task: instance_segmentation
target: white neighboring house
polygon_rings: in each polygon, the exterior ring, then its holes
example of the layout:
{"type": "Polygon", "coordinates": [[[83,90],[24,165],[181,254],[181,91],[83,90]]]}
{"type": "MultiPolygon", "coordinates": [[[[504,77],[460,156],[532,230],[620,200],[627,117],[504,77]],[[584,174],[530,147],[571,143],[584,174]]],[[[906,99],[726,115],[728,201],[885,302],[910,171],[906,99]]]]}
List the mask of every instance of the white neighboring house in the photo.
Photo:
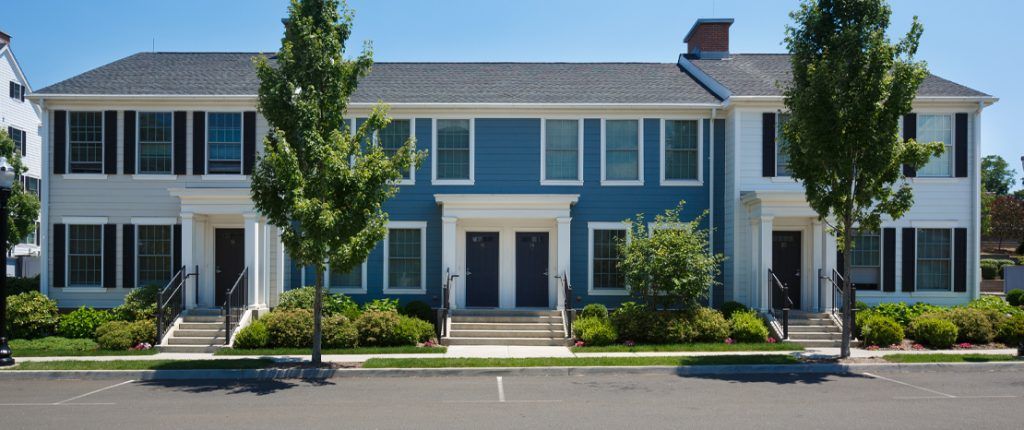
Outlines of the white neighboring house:
{"type": "MultiPolygon", "coordinates": [[[[10,134],[20,149],[23,162],[29,169],[21,179],[27,190],[33,191],[38,197],[41,189],[41,140],[39,132],[41,125],[41,113],[37,105],[27,100],[25,96],[31,92],[31,87],[11,48],[11,37],[0,30],[0,79],[8,90],[4,97],[0,97],[0,128],[10,134]]],[[[7,276],[31,277],[40,274],[38,222],[34,233],[25,238],[24,243],[15,246],[9,254],[6,262],[7,276]]]]}

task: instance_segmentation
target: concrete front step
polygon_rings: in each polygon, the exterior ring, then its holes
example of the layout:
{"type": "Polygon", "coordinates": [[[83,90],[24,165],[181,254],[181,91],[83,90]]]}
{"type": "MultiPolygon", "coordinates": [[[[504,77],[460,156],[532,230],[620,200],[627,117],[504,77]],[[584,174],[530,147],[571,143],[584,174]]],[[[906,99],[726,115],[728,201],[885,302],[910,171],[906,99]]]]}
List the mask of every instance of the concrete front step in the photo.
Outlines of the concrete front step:
{"type": "Polygon", "coordinates": [[[187,315],[182,317],[182,322],[189,323],[224,323],[224,316],[205,316],[187,315]]]}
{"type": "Polygon", "coordinates": [[[172,337],[195,338],[204,338],[223,337],[225,332],[222,325],[219,330],[207,330],[185,329],[180,329],[180,328],[172,333],[172,337]]]}
{"type": "Polygon", "coordinates": [[[216,337],[171,337],[167,338],[167,343],[170,345],[200,345],[204,346],[219,345],[223,345],[226,339],[222,336],[218,336],[216,337]]]}
{"type": "Polygon", "coordinates": [[[158,351],[165,353],[211,353],[215,352],[224,346],[223,345],[203,346],[179,345],[159,345],[157,347],[158,351]]]}
{"type": "Polygon", "coordinates": [[[458,323],[510,323],[514,324],[519,323],[535,323],[562,324],[562,320],[561,316],[553,317],[555,316],[467,316],[462,315],[450,317],[453,324],[458,323]]]}
{"type": "Polygon", "coordinates": [[[191,316],[222,316],[224,311],[220,308],[212,308],[202,309],[196,308],[194,309],[189,309],[184,313],[191,316]]]}
{"type": "Polygon", "coordinates": [[[814,340],[841,340],[841,332],[795,332],[791,329],[789,333],[790,338],[814,340]]]}
{"type": "Polygon", "coordinates": [[[537,338],[560,339],[564,338],[564,332],[560,330],[559,331],[549,330],[517,330],[513,331],[501,330],[457,330],[453,329],[451,332],[451,337],[495,338],[537,338]]]}
{"type": "Polygon", "coordinates": [[[442,345],[485,345],[508,346],[566,346],[570,345],[570,340],[562,338],[555,339],[535,338],[494,338],[472,337],[449,337],[441,340],[442,345]]]}
{"type": "Polygon", "coordinates": [[[224,330],[224,322],[216,323],[199,323],[181,322],[178,327],[179,330],[224,330]]]}
{"type": "Polygon", "coordinates": [[[525,330],[552,330],[563,331],[563,326],[561,322],[557,323],[471,323],[453,322],[451,325],[451,331],[462,330],[502,330],[506,331],[525,330]]]}
{"type": "Polygon", "coordinates": [[[544,316],[556,316],[561,317],[562,313],[558,310],[540,309],[536,310],[532,309],[457,309],[451,311],[452,317],[463,316],[525,316],[529,317],[544,316]]]}
{"type": "MultiPolygon", "coordinates": [[[[837,348],[841,347],[841,340],[803,339],[795,338],[791,337],[788,341],[789,342],[797,343],[806,348],[837,348]]],[[[859,347],[859,341],[851,341],[851,347],[859,347]]]]}

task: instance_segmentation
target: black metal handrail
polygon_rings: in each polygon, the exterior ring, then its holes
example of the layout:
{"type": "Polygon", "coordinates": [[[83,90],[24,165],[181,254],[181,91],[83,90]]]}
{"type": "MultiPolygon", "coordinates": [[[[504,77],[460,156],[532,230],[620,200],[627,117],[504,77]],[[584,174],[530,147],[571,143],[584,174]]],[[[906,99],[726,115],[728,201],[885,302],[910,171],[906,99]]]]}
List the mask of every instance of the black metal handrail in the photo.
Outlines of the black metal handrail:
{"type": "Polygon", "coordinates": [[[781,282],[774,273],[772,269],[768,268],[769,282],[769,289],[770,293],[769,297],[770,303],[769,309],[776,318],[780,317],[775,313],[776,309],[780,309],[777,305],[781,305],[781,314],[783,331],[783,339],[788,339],[789,327],[789,314],[792,307],[793,303],[788,294],[788,287],[781,282]],[[783,299],[781,303],[776,303],[775,291],[778,291],[783,299]]]}
{"type": "Polygon", "coordinates": [[[450,268],[446,269],[445,281],[442,287],[441,302],[441,307],[436,310],[435,331],[439,340],[447,334],[447,319],[452,299],[451,295],[454,289],[454,282],[458,275],[452,274],[450,268]]]}
{"type": "Polygon", "coordinates": [[[232,331],[232,320],[236,326],[248,303],[247,299],[248,285],[248,267],[245,267],[241,272],[233,285],[225,295],[225,299],[222,306],[225,320],[225,346],[230,343],[232,331]]]}
{"type": "Polygon", "coordinates": [[[833,305],[830,312],[835,316],[839,313],[837,320],[842,321],[842,313],[849,304],[851,311],[851,333],[856,333],[856,316],[857,312],[856,305],[856,288],[851,282],[850,291],[850,300],[848,304],[843,301],[843,294],[845,282],[844,276],[835,269],[832,269],[832,273],[830,277],[822,277],[832,284],[832,293],[833,305]]]}
{"type": "Polygon", "coordinates": [[[161,342],[167,331],[185,308],[185,298],[184,293],[185,283],[188,276],[186,272],[186,266],[181,266],[164,287],[158,292],[157,299],[156,324],[157,342],[161,342]]]}
{"type": "Polygon", "coordinates": [[[563,272],[560,278],[560,281],[563,293],[563,317],[565,324],[567,337],[573,337],[573,324],[575,317],[575,310],[572,305],[572,288],[567,273],[563,272]]]}

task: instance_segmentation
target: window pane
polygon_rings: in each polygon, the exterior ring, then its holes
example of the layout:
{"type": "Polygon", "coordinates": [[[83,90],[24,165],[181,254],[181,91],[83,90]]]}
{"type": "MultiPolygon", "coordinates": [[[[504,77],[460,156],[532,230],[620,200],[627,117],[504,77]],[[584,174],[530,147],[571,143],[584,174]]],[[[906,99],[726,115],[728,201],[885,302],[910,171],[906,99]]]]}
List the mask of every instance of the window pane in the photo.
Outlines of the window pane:
{"type": "Polygon", "coordinates": [[[102,248],[102,225],[70,225],[68,240],[68,264],[69,286],[101,286],[102,248]]]}
{"type": "Polygon", "coordinates": [[[208,169],[210,174],[241,174],[241,159],[242,155],[241,138],[242,117],[240,113],[208,113],[208,169]]]}
{"type": "Polygon", "coordinates": [[[545,167],[546,179],[553,180],[578,180],[578,152],[579,124],[577,120],[547,120],[545,124],[545,167]]]}
{"type": "Polygon", "coordinates": [[[470,120],[437,120],[437,150],[436,173],[437,179],[469,179],[470,159],[470,120]]]}
{"type": "Polygon", "coordinates": [[[784,138],[782,133],[783,125],[789,120],[789,114],[778,114],[776,144],[776,176],[790,176],[791,174],[789,167],[789,156],[786,150],[788,143],[784,138]]]}
{"type": "MultiPolygon", "coordinates": [[[[411,123],[409,120],[392,120],[390,124],[379,131],[379,140],[385,153],[392,157],[401,148],[403,147],[410,137],[411,123]]],[[[410,172],[407,169],[402,176],[403,179],[409,179],[410,172]]]]}
{"type": "Polygon", "coordinates": [[[696,120],[671,120],[665,122],[665,180],[693,180],[698,179],[698,126],[696,120]]]}
{"type": "Polygon", "coordinates": [[[103,167],[103,138],[102,134],[103,120],[101,112],[70,112],[69,146],[69,165],[70,173],[102,173],[103,167]]]}
{"type": "Polygon", "coordinates": [[[171,226],[167,225],[139,225],[137,229],[137,253],[138,263],[137,286],[155,285],[162,286],[166,285],[173,273],[171,226]]]}
{"type": "Polygon", "coordinates": [[[950,115],[917,115],[917,141],[922,143],[941,142],[945,145],[945,150],[939,156],[934,157],[917,172],[917,176],[946,177],[952,176],[953,164],[952,120],[950,115]]]}
{"type": "Polygon", "coordinates": [[[851,281],[856,284],[858,289],[867,290],[877,290],[880,283],[880,264],[881,258],[880,237],[878,232],[862,231],[856,230],[853,235],[854,247],[851,253],[852,264],[851,273],[851,281]]]}
{"type": "Polygon", "coordinates": [[[329,288],[362,288],[362,264],[356,266],[346,273],[340,271],[330,270],[330,275],[328,281],[329,288]]]}
{"type": "Polygon", "coordinates": [[[947,291],[951,289],[951,229],[917,229],[917,290],[938,290],[947,291]]]}
{"type": "Polygon", "coordinates": [[[639,154],[638,131],[638,120],[607,120],[605,125],[606,139],[605,143],[606,149],[606,168],[605,177],[609,180],[639,180],[639,154]]]}
{"type": "Polygon", "coordinates": [[[625,288],[625,280],[624,275],[617,266],[621,258],[617,244],[626,238],[626,230],[594,230],[593,251],[593,289],[605,289],[609,288],[620,289],[625,288]]]}
{"type": "Polygon", "coordinates": [[[388,288],[421,288],[421,229],[390,229],[389,233],[388,246],[388,288]]]}
{"type": "Polygon", "coordinates": [[[139,116],[139,173],[156,173],[169,174],[172,170],[172,115],[168,112],[155,113],[151,112],[141,112],[139,116]]]}

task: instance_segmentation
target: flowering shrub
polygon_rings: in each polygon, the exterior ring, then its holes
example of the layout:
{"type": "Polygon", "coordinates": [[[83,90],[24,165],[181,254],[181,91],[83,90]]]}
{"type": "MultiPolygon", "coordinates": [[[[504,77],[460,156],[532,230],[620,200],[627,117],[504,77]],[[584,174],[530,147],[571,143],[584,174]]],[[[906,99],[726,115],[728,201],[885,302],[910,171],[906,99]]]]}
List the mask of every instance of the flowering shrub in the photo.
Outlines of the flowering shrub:
{"type": "Polygon", "coordinates": [[[735,341],[731,338],[726,338],[724,342],[725,343],[730,345],[735,343],[735,341]]]}
{"type": "Polygon", "coordinates": [[[575,342],[575,346],[577,347],[581,347],[585,346],[585,342],[581,341],[582,340],[578,340],[575,342]]]}
{"type": "Polygon", "coordinates": [[[973,348],[973,345],[971,343],[967,342],[961,342],[956,345],[957,348],[964,349],[969,349],[973,348]]]}
{"type": "Polygon", "coordinates": [[[769,343],[773,343],[773,344],[777,342],[777,340],[773,337],[768,337],[767,342],[769,343]]]}
{"type": "Polygon", "coordinates": [[[880,349],[881,348],[877,345],[870,345],[864,349],[871,351],[876,351],[880,349]]]}
{"type": "Polygon", "coordinates": [[[919,343],[916,343],[911,347],[915,350],[922,350],[926,348],[921,344],[919,343]]]}
{"type": "Polygon", "coordinates": [[[136,350],[147,350],[152,348],[152,345],[149,343],[143,342],[136,345],[131,349],[136,350]]]}

